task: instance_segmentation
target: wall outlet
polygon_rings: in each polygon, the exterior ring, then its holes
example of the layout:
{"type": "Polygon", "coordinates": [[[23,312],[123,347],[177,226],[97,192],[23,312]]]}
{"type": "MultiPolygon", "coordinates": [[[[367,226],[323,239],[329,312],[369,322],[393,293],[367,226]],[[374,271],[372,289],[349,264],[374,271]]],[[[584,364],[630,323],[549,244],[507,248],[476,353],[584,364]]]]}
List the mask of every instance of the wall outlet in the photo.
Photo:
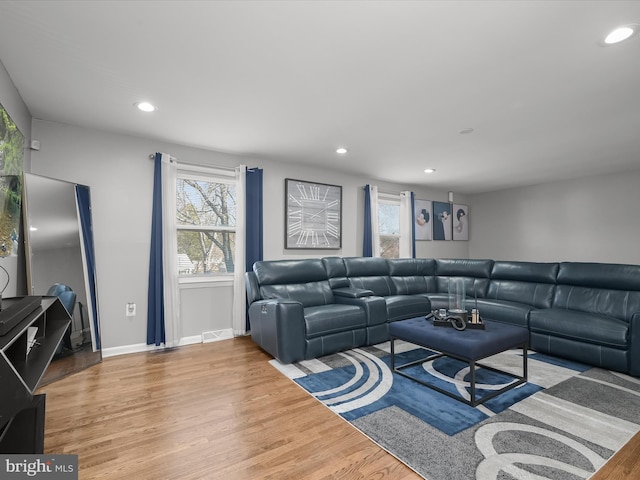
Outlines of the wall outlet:
{"type": "Polygon", "coordinates": [[[132,302],[128,302],[126,305],[126,316],[128,317],[132,317],[136,315],[136,304],[132,302]]]}

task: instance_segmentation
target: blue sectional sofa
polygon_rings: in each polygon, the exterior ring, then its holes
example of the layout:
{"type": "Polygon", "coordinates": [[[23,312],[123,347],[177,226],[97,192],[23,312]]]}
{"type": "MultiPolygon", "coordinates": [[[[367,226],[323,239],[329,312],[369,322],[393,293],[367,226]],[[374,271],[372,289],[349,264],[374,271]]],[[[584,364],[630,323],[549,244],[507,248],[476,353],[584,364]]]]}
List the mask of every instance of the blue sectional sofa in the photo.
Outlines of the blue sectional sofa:
{"type": "Polygon", "coordinates": [[[425,315],[435,308],[447,308],[449,283],[453,279],[465,283],[468,308],[477,307],[482,318],[525,327],[530,331],[530,349],[640,377],[640,265],[567,262],[549,263],[499,261],[480,259],[391,259],[355,257],[328,257],[320,259],[258,261],[246,275],[246,282],[252,340],[284,364],[321,356],[351,348],[379,343],[389,339],[388,322],[425,315]]]}

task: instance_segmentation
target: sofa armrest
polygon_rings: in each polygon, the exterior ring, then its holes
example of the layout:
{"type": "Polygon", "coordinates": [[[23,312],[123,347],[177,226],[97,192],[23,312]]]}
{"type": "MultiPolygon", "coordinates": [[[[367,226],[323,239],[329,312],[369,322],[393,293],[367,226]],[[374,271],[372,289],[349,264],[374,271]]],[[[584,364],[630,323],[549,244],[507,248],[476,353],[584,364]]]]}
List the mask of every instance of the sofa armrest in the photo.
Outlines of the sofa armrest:
{"type": "Polygon", "coordinates": [[[640,312],[636,312],[631,316],[631,320],[629,326],[630,331],[629,334],[629,362],[628,366],[629,370],[629,374],[640,378],[640,312]]]}
{"type": "Polygon", "coordinates": [[[249,308],[249,317],[252,340],[282,363],[293,363],[304,359],[306,342],[305,333],[304,310],[303,305],[299,302],[290,300],[271,299],[254,302],[249,308]]]}
{"type": "Polygon", "coordinates": [[[338,297],[351,298],[361,298],[366,297],[373,296],[373,291],[365,289],[357,288],[346,287],[337,288],[333,289],[334,295],[338,297]]]}
{"type": "Polygon", "coordinates": [[[260,288],[255,273],[252,271],[245,273],[245,285],[247,296],[247,302],[250,306],[254,302],[260,300],[260,288]]]}

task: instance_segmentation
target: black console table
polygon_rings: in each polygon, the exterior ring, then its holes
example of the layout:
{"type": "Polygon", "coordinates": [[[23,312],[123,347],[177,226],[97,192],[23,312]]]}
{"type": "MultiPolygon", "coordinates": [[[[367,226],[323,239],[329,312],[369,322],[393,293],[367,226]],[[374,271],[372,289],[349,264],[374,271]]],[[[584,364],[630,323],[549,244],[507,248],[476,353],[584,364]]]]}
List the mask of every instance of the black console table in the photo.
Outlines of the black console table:
{"type": "MultiPolygon", "coordinates": [[[[0,336],[0,384],[3,388],[0,392],[0,453],[43,453],[44,443],[44,416],[45,400],[44,395],[33,395],[55,353],[71,321],[70,315],[57,297],[42,297],[40,305],[27,308],[28,313],[4,334],[0,336]]],[[[23,304],[35,297],[20,297],[1,300],[3,309],[7,310],[18,303],[23,304]]]]}

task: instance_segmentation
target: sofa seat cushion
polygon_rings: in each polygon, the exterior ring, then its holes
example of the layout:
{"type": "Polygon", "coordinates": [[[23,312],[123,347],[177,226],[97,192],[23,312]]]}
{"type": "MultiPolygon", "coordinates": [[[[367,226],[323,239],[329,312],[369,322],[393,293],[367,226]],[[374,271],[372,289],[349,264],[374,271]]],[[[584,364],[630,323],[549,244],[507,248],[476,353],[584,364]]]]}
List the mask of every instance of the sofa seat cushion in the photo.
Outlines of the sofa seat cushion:
{"type": "Polygon", "coordinates": [[[390,296],[384,297],[387,308],[387,319],[389,322],[421,316],[423,316],[429,313],[431,309],[431,305],[429,299],[424,295],[394,295],[390,296]]]}
{"type": "Polygon", "coordinates": [[[425,295],[430,300],[431,306],[431,310],[437,310],[442,308],[447,309],[449,308],[449,298],[448,293],[429,293],[425,295]]]}
{"type": "Polygon", "coordinates": [[[364,311],[360,306],[341,304],[332,304],[323,306],[309,307],[304,309],[304,315],[306,334],[306,338],[310,339],[315,337],[347,331],[366,327],[366,316],[364,311]]]}
{"type": "Polygon", "coordinates": [[[531,332],[566,338],[588,343],[618,348],[628,348],[629,328],[627,323],[615,318],[571,310],[553,309],[531,310],[529,324],[531,332]]]}
{"type": "MultiPolygon", "coordinates": [[[[482,319],[493,320],[503,323],[507,323],[527,328],[529,319],[529,313],[532,308],[530,305],[504,300],[486,299],[477,299],[477,308],[482,319]]],[[[467,310],[474,308],[475,300],[467,301],[467,310]]]]}

